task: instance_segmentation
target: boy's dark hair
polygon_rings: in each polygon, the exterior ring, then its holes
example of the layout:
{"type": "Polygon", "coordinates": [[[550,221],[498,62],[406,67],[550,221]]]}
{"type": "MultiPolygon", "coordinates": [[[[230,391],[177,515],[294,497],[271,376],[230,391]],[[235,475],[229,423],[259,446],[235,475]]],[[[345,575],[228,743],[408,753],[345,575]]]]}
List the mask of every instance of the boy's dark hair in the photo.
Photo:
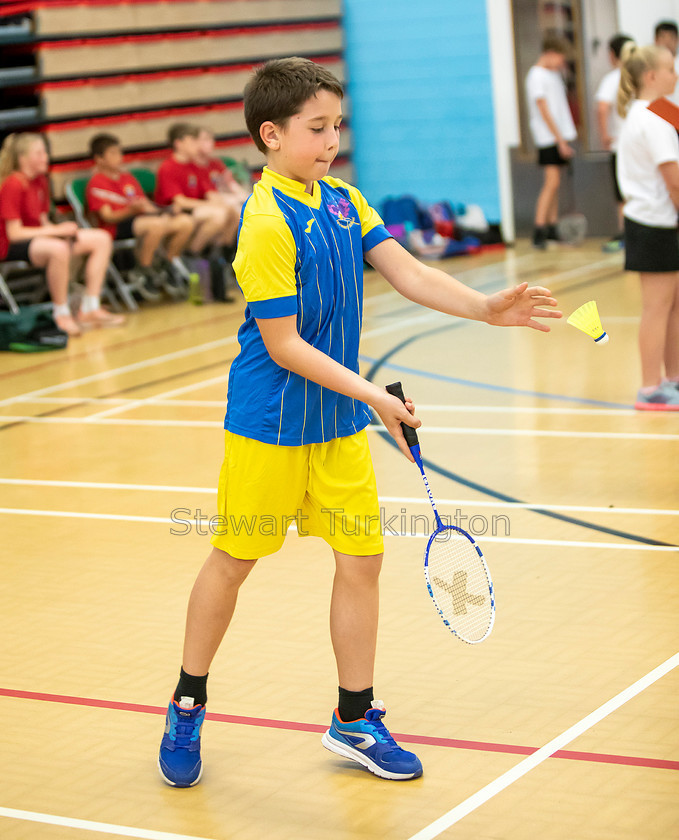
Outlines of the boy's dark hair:
{"type": "Polygon", "coordinates": [[[611,38],[608,43],[609,50],[612,52],[616,59],[620,59],[621,52],[624,44],[634,39],[624,34],[617,34],[611,38]]]}
{"type": "Polygon", "coordinates": [[[200,131],[199,127],[193,124],[185,122],[181,122],[171,125],[168,131],[168,142],[170,146],[174,147],[175,142],[189,136],[196,138],[199,136],[200,131]]]}
{"type": "Polygon", "coordinates": [[[664,21],[660,21],[656,26],[654,32],[655,38],[663,32],[668,32],[672,34],[677,38],[679,35],[679,30],[676,23],[673,21],[666,20],[664,21]]]}
{"type": "Polygon", "coordinates": [[[548,31],[544,36],[542,42],[542,53],[555,52],[565,56],[569,54],[571,50],[570,43],[563,37],[554,31],[548,31]]]}
{"type": "Polygon", "coordinates": [[[341,98],[344,94],[341,83],[329,70],[307,59],[298,57],[271,60],[257,70],[247,84],[244,91],[244,111],[248,131],[259,150],[266,154],[267,149],[260,136],[260,128],[263,123],[270,121],[277,125],[285,126],[290,118],[299,112],[307,100],[316,95],[319,90],[327,90],[341,98]]]}
{"type": "Polygon", "coordinates": [[[103,156],[109,148],[121,145],[120,140],[114,135],[107,133],[100,133],[91,138],[90,143],[90,150],[92,158],[103,156]]]}

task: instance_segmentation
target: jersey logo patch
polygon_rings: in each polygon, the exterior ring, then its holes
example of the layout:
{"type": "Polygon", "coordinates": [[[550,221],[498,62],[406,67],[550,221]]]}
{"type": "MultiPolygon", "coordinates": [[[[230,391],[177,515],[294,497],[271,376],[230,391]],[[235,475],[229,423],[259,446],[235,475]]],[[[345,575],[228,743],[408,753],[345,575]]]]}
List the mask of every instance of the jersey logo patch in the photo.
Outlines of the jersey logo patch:
{"type": "Polygon", "coordinates": [[[339,226],[345,229],[349,229],[358,220],[351,215],[351,203],[342,197],[335,202],[328,203],[327,207],[329,211],[334,217],[339,226]]]}
{"type": "Polygon", "coordinates": [[[315,220],[314,218],[311,218],[308,223],[306,228],[305,229],[305,233],[310,233],[311,229],[312,226],[315,220]]]}

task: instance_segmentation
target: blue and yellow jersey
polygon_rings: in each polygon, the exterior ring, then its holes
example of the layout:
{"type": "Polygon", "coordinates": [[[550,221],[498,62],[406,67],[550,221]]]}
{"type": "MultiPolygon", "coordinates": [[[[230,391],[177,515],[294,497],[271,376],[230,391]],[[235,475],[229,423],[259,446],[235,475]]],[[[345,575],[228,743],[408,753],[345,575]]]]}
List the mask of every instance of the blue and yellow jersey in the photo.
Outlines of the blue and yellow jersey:
{"type": "Polygon", "coordinates": [[[298,332],[305,341],[356,373],[362,317],[363,254],[390,236],[378,215],[357,189],[331,176],[314,183],[312,195],[306,192],[304,185],[266,169],[242,210],[234,270],[246,301],[245,321],[237,333],[241,350],[230,368],[225,428],[237,434],[267,443],[290,446],[317,443],[356,433],[368,425],[372,417],[366,404],[322,387],[277,365],[269,356],[255,320],[296,315],[298,332]]]}

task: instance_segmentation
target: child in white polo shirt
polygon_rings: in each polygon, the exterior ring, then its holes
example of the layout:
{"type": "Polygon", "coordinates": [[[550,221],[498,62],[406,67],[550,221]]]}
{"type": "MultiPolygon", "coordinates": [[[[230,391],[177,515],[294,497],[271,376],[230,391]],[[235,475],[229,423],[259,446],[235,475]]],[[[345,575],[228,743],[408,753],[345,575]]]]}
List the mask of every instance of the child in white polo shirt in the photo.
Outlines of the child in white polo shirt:
{"type": "Polygon", "coordinates": [[[623,47],[618,111],[625,119],[619,139],[617,165],[618,182],[625,199],[624,213],[626,253],[625,269],[640,273],[642,308],[639,336],[643,385],[638,392],[635,408],[642,410],[679,410],[679,242],[677,236],[677,214],[679,207],[679,142],[675,128],[647,107],[650,103],[673,92],[677,81],[673,57],[669,50],[655,46],[639,47],[630,42],[623,47]]]}
{"type": "Polygon", "coordinates": [[[575,153],[570,142],[576,139],[577,134],[566,95],[566,87],[562,76],[568,47],[565,41],[553,35],[549,35],[543,40],[541,56],[527,74],[525,86],[531,134],[538,151],[538,164],[543,168],[544,182],[536,203],[533,246],[540,249],[546,248],[548,240],[558,240],[556,225],[558,217],[558,198],[561,179],[561,168],[568,163],[575,153]]]}

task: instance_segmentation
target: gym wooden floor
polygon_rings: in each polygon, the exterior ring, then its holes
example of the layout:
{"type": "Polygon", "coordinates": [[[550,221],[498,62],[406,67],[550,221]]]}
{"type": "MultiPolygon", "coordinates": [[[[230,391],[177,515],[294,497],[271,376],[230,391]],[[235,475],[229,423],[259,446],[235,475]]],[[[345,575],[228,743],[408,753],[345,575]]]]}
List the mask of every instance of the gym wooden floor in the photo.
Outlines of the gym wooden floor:
{"type": "MultiPolygon", "coordinates": [[[[123,330],[91,333],[59,353],[37,356],[3,355],[0,360],[1,498],[4,558],[0,604],[0,707],[3,717],[0,835],[8,840],[55,840],[108,836],[258,840],[422,840],[432,837],[515,840],[644,840],[679,836],[679,677],[678,470],[679,416],[635,413],[631,408],[640,376],[636,340],[639,306],[638,280],[593,240],[583,247],[536,253],[527,247],[449,262],[445,268],[476,288],[490,291],[524,279],[552,287],[565,314],[595,298],[611,340],[603,349],[561,320],[549,335],[460,322],[410,305],[373,274],[367,275],[362,370],[381,385],[400,378],[418,406],[423,450],[440,508],[476,532],[494,576],[498,603],[495,631],[481,646],[466,646],[444,630],[426,594],[421,567],[424,538],[387,536],[376,690],[388,707],[387,725],[423,758],[424,777],[407,783],[385,782],[325,751],[319,742],[335,702],[336,680],[326,621],[333,562],[324,543],[290,534],[281,553],[259,562],[242,593],[236,617],[211,671],[209,719],[203,730],[205,774],[197,788],[175,791],[162,782],[155,766],[165,707],[178,674],[186,601],[208,547],[206,520],[190,526],[176,522],[215,514],[215,488],[222,455],[222,420],[229,362],[235,357],[243,303],[195,307],[187,303],[143,308],[123,330]]],[[[372,428],[372,450],[386,519],[395,530],[411,532],[411,517],[429,514],[419,472],[372,428]]]]}

